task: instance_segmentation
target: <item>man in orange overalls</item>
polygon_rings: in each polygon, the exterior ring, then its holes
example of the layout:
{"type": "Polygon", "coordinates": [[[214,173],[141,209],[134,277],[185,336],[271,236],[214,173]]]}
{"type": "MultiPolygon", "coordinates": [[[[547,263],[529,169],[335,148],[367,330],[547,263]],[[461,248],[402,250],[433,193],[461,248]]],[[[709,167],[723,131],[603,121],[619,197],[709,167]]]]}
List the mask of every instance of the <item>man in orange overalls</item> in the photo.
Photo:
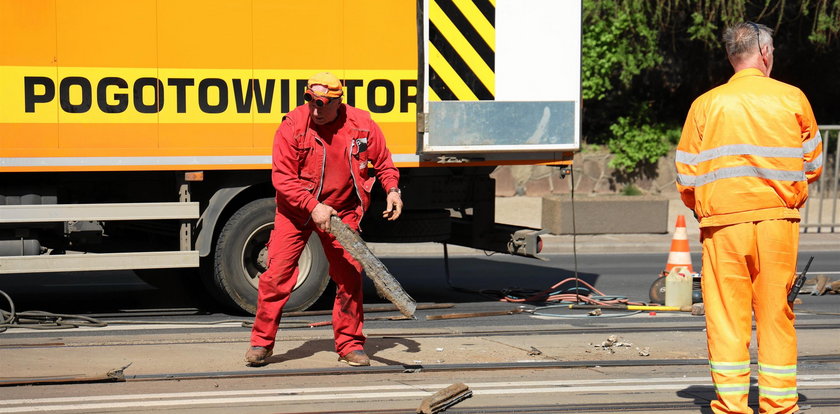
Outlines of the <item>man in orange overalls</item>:
{"type": "Polygon", "coordinates": [[[244,358],[252,366],[264,365],[272,353],[283,307],[296,283],[298,260],[313,230],[319,236],[329,263],[330,276],[337,286],[332,319],[336,351],[340,361],[353,366],[365,366],[371,364],[364,350],[363,318],[362,267],[330,233],[330,217],[336,215],[351,228],[358,230],[361,219],[370,202],[370,193],[377,177],[387,194],[386,205],[383,217],[393,221],[400,216],[403,204],[399,187],[399,172],[394,166],[382,132],[369,113],[342,103],[343,88],[338,78],[327,72],[314,75],[308,82],[304,97],[307,102],[287,114],[276,132],[273,149],[272,181],[275,188],[277,209],[274,226],[268,246],[268,269],[260,276],[257,311],[251,336],[251,345],[244,358]],[[369,161],[376,172],[376,177],[369,177],[368,168],[369,161]]]}
{"type": "Polygon", "coordinates": [[[769,78],[773,63],[772,30],[763,25],[745,21],[727,29],[723,38],[729,60],[735,72],[728,82],[702,95],[694,101],[686,119],[676,156],[677,186],[685,205],[693,211],[700,222],[703,257],[702,291],[705,307],[710,368],[717,396],[710,406],[714,413],[753,413],[749,406],[751,321],[754,312],[757,327],[759,408],[761,413],[792,413],[798,410],[796,381],[797,345],[792,306],[786,298],[795,277],[798,247],[800,208],[808,197],[808,183],[815,181],[822,171],[822,140],[809,102],[800,89],[769,78]]]}

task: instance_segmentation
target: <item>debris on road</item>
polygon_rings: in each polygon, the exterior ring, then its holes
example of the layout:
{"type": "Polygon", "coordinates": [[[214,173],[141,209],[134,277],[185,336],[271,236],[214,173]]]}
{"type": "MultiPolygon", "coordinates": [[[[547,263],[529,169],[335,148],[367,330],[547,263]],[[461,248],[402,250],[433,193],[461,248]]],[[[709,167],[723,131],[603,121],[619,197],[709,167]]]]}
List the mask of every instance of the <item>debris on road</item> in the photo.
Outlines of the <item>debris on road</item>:
{"type": "Polygon", "coordinates": [[[692,305],[691,311],[691,315],[696,316],[701,316],[705,315],[705,310],[704,305],[701,301],[701,303],[696,303],[692,305]]]}
{"type": "Polygon", "coordinates": [[[465,399],[472,397],[473,393],[468,386],[462,383],[456,383],[445,388],[424,399],[415,413],[422,414],[435,414],[443,411],[465,399]]]}
{"type": "Polygon", "coordinates": [[[600,344],[596,345],[594,344],[590,344],[597,348],[604,350],[608,350],[611,354],[615,352],[614,348],[627,347],[631,347],[633,343],[623,342],[619,342],[619,337],[615,335],[610,335],[607,339],[600,344]]]}

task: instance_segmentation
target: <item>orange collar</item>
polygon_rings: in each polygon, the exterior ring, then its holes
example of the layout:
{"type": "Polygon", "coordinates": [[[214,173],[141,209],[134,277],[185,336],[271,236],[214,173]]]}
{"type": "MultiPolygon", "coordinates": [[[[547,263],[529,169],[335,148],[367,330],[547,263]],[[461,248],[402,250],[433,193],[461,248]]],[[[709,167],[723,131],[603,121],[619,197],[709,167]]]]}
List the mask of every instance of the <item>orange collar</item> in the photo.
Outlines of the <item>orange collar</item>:
{"type": "Polygon", "coordinates": [[[734,74],[729,80],[729,82],[745,77],[751,76],[755,76],[766,77],[759,69],[755,68],[748,68],[740,71],[734,74]]]}

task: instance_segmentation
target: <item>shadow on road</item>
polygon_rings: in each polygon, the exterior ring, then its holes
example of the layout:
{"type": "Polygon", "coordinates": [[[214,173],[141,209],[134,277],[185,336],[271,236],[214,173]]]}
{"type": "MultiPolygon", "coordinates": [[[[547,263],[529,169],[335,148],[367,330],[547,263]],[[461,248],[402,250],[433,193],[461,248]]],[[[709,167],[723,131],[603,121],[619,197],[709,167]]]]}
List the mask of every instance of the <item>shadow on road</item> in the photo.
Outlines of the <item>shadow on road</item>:
{"type": "MultiPolygon", "coordinates": [[[[378,357],[377,354],[392,348],[399,348],[404,352],[410,354],[416,353],[420,351],[420,344],[413,340],[405,338],[395,337],[370,338],[365,345],[365,349],[371,360],[379,362],[386,365],[410,365],[410,363],[405,361],[394,361],[389,359],[378,357]]],[[[267,359],[268,365],[279,363],[286,361],[306,359],[315,355],[321,352],[335,352],[334,340],[330,339],[318,339],[307,341],[295,348],[279,352],[267,359]]]]}
{"type": "MultiPolygon", "coordinates": [[[[146,310],[171,309],[209,313],[226,312],[206,297],[203,286],[197,281],[179,284],[175,283],[160,289],[147,284],[132,271],[55,273],[16,275],[4,275],[0,281],[0,289],[10,295],[18,312],[36,310],[55,313],[74,314],[89,314],[128,313],[146,310]]],[[[498,300],[500,291],[525,292],[536,292],[548,289],[559,282],[574,276],[573,271],[535,260],[506,257],[463,257],[450,258],[450,279],[452,286],[448,286],[443,259],[434,257],[412,258],[387,258],[382,261],[410,295],[418,302],[431,303],[472,303],[498,300]]],[[[388,303],[385,299],[379,298],[371,279],[365,278],[365,304],[388,303]]],[[[331,286],[310,309],[315,310],[331,309],[335,291],[331,286]]],[[[593,273],[579,273],[580,279],[596,287],[600,275],[593,273]]],[[[8,310],[9,306],[0,298],[0,308],[8,310]]]]}

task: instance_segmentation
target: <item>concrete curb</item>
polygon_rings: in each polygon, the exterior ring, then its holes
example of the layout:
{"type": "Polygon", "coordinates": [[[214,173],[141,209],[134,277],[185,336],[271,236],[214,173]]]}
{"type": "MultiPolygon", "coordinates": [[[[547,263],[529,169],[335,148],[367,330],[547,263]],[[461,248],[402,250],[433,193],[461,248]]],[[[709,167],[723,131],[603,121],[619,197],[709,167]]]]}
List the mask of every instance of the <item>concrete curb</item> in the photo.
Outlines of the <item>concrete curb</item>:
{"type": "MultiPolygon", "coordinates": [[[[600,253],[661,253],[667,255],[669,251],[677,215],[686,215],[686,228],[691,252],[700,254],[702,250],[699,239],[699,224],[680,200],[668,200],[668,233],[656,234],[597,234],[559,235],[551,234],[543,235],[543,254],[600,253]]],[[[496,214],[497,222],[535,228],[540,228],[542,223],[542,197],[496,197],[496,214]]],[[[438,243],[412,243],[406,244],[370,243],[370,247],[374,254],[384,257],[391,256],[419,255],[428,256],[443,256],[443,245],[438,243]]],[[[832,233],[815,233],[811,231],[807,233],[800,233],[800,251],[840,251],[840,232],[832,233]]],[[[448,246],[449,255],[481,255],[484,251],[458,246],[448,246]]]]}

